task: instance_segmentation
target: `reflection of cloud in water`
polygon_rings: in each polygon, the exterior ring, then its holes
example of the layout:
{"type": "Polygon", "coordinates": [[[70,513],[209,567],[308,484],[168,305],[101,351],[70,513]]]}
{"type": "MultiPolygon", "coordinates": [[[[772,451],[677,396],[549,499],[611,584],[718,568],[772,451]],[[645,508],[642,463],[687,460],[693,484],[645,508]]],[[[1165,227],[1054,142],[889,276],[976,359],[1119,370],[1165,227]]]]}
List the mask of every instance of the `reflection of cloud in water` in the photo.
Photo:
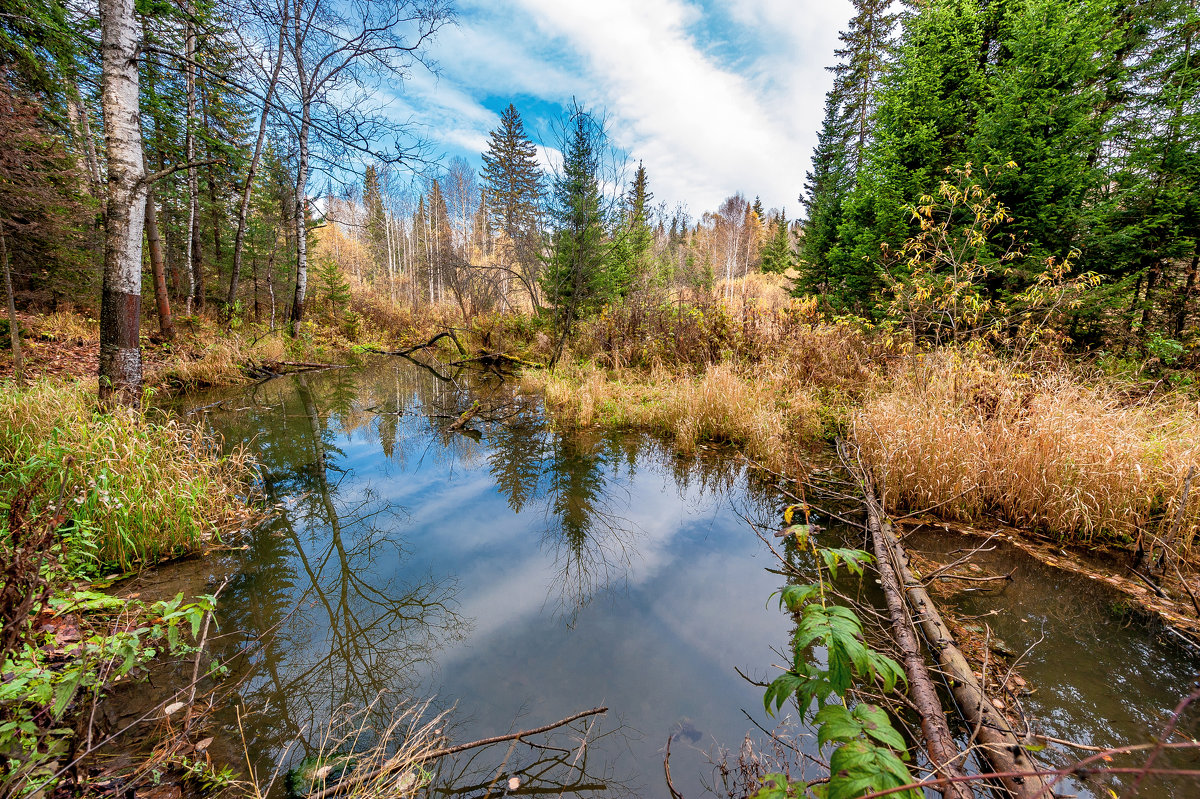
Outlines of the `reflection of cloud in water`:
{"type": "Polygon", "coordinates": [[[745,492],[739,469],[677,459],[638,436],[561,436],[530,414],[488,427],[481,443],[441,432],[447,421],[420,416],[420,410],[465,407],[466,398],[443,385],[434,390],[395,369],[364,370],[356,396],[349,384],[315,375],[281,382],[264,393],[269,412],[231,417],[229,440],[255,440],[275,498],[288,500],[286,515],[255,539],[232,622],[251,632],[265,630],[294,610],[247,684],[246,701],[273,709],[255,721],[255,750],[269,757],[296,731],[344,702],[367,704],[383,688],[400,700],[438,685],[443,704],[459,701],[464,727],[481,736],[508,729],[519,717],[539,724],[606,700],[615,708],[602,729],[634,728],[648,736],[643,743],[604,743],[606,760],[628,761],[647,774],[661,735],[684,714],[699,732],[741,738],[746,722],[719,695],[750,708],[762,707],[755,688],[740,683],[731,666],[753,666],[784,635],[787,620],[761,609],[774,580],[746,555],[758,546],[723,500],[729,491],[745,492]]]}

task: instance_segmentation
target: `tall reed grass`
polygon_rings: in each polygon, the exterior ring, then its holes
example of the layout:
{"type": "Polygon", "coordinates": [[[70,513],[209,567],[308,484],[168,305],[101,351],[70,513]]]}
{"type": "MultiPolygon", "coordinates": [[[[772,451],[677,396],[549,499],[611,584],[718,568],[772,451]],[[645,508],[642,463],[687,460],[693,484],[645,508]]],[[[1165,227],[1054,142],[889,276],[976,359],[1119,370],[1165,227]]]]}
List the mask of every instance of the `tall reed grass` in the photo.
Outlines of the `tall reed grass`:
{"type": "Polygon", "coordinates": [[[43,507],[58,503],[59,492],[69,521],[65,526],[72,569],[80,574],[96,574],[101,569],[130,570],[193,551],[245,521],[252,512],[246,500],[253,465],[244,449],[223,455],[217,442],[197,425],[122,408],[106,414],[97,410],[94,394],[85,384],[42,380],[23,388],[8,382],[0,386],[0,497],[12,497],[19,488],[46,477],[35,503],[43,507]]]}
{"type": "Polygon", "coordinates": [[[1087,384],[1061,367],[1036,375],[990,357],[948,350],[925,356],[915,356],[893,374],[891,388],[866,401],[853,417],[853,436],[893,504],[908,509],[932,508],[943,517],[971,521],[993,516],[1015,526],[1040,530],[1071,542],[1127,545],[1146,533],[1189,554],[1200,531],[1200,411],[1179,399],[1130,400],[1111,386],[1087,384]],[[1197,470],[1185,507],[1181,507],[1184,484],[1190,469],[1197,470]]]}
{"type": "Polygon", "coordinates": [[[536,373],[525,376],[526,386],[544,393],[550,414],[562,425],[585,427],[600,424],[608,427],[649,430],[670,435],[681,452],[691,453],[701,441],[725,442],[740,446],[747,455],[778,470],[793,462],[797,454],[821,438],[822,421],[817,400],[804,387],[787,382],[785,372],[742,374],[731,364],[718,364],[693,377],[659,368],[646,373],[630,369],[607,370],[594,365],[561,368],[553,373],[536,373]]]}

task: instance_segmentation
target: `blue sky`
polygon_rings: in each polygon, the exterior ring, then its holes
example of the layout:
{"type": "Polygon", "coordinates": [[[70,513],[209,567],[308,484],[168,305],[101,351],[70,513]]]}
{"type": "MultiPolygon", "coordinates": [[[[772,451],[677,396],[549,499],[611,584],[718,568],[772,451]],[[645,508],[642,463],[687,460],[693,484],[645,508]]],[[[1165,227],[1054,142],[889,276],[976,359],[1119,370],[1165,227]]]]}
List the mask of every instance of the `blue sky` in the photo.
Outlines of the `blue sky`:
{"type": "Polygon", "coordinates": [[[477,166],[488,135],[509,102],[516,104],[532,137],[552,146],[554,123],[571,100],[605,115],[612,140],[635,164],[640,158],[645,163],[656,202],[685,203],[693,216],[715,208],[723,198],[739,190],[795,217],[800,210],[798,202],[832,76],[823,68],[832,63],[838,33],[852,13],[847,0],[458,0],[458,24],[441,32],[433,51],[439,70],[435,76],[418,69],[396,92],[392,113],[421,122],[423,135],[449,157],[462,156],[477,166]]]}

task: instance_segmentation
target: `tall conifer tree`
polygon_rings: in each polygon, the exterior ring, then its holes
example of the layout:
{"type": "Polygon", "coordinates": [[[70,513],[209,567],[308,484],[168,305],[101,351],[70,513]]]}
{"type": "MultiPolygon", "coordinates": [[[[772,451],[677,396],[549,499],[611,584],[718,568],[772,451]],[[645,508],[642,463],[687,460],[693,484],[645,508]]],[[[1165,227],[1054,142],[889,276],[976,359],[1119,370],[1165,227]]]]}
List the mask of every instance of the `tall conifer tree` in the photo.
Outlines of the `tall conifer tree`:
{"type": "Polygon", "coordinates": [[[536,308],[539,303],[537,287],[539,279],[542,217],[541,211],[544,179],[543,171],[538,163],[536,146],[525,133],[523,123],[514,105],[510,104],[502,115],[500,125],[490,133],[488,148],[483,154],[483,196],[494,227],[506,237],[510,262],[504,266],[523,284],[536,308]]]}

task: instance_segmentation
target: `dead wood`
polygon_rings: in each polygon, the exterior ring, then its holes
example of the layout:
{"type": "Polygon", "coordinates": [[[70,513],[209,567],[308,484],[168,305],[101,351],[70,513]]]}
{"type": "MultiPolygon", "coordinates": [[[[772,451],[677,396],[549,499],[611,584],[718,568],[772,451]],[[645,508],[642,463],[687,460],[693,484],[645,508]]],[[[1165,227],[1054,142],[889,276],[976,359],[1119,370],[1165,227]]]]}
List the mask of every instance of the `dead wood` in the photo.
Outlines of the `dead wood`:
{"type": "Polygon", "coordinates": [[[307,799],[326,799],[363,782],[378,778],[387,772],[405,768],[419,762],[423,763],[465,751],[507,741],[518,741],[526,737],[547,732],[583,718],[608,712],[608,707],[598,707],[593,709],[580,712],[556,722],[532,729],[482,739],[468,743],[438,749],[411,760],[400,761],[382,769],[378,769],[359,775],[354,775],[338,784],[309,795],[307,799]]]}
{"type": "Polygon", "coordinates": [[[540,364],[532,362],[502,352],[482,352],[475,356],[465,358],[451,362],[450,366],[462,366],[473,363],[477,363],[485,365],[496,366],[507,363],[536,368],[540,368],[540,364]]]}
{"type": "Polygon", "coordinates": [[[951,679],[951,691],[966,722],[975,730],[984,755],[998,773],[1001,784],[1015,799],[1034,799],[1053,795],[1004,715],[994,707],[976,679],[972,667],[963,655],[932,599],[908,567],[908,558],[874,493],[870,473],[839,447],[846,467],[862,485],[869,522],[878,528],[877,554],[880,565],[887,561],[901,582],[908,605],[941,669],[951,679]]]}
{"type": "MultiPolygon", "coordinates": [[[[904,600],[897,574],[888,555],[888,544],[879,515],[872,512],[868,514],[868,528],[873,540],[880,580],[897,642],[902,652],[911,697],[919,716],[928,754],[936,775],[952,778],[962,777],[961,755],[950,732],[936,688],[931,677],[904,600]]],[[[968,782],[944,782],[935,787],[948,799],[971,799],[974,794],[968,782]]]]}
{"type": "Polygon", "coordinates": [[[452,423],[445,429],[448,431],[457,431],[463,428],[463,426],[480,412],[480,405],[474,404],[464,412],[452,423]]]}
{"type": "Polygon", "coordinates": [[[418,350],[429,348],[435,345],[440,339],[448,337],[453,341],[460,355],[466,356],[467,352],[452,330],[445,330],[435,335],[426,342],[403,350],[389,351],[375,350],[381,354],[390,355],[407,356],[418,350]]]}

